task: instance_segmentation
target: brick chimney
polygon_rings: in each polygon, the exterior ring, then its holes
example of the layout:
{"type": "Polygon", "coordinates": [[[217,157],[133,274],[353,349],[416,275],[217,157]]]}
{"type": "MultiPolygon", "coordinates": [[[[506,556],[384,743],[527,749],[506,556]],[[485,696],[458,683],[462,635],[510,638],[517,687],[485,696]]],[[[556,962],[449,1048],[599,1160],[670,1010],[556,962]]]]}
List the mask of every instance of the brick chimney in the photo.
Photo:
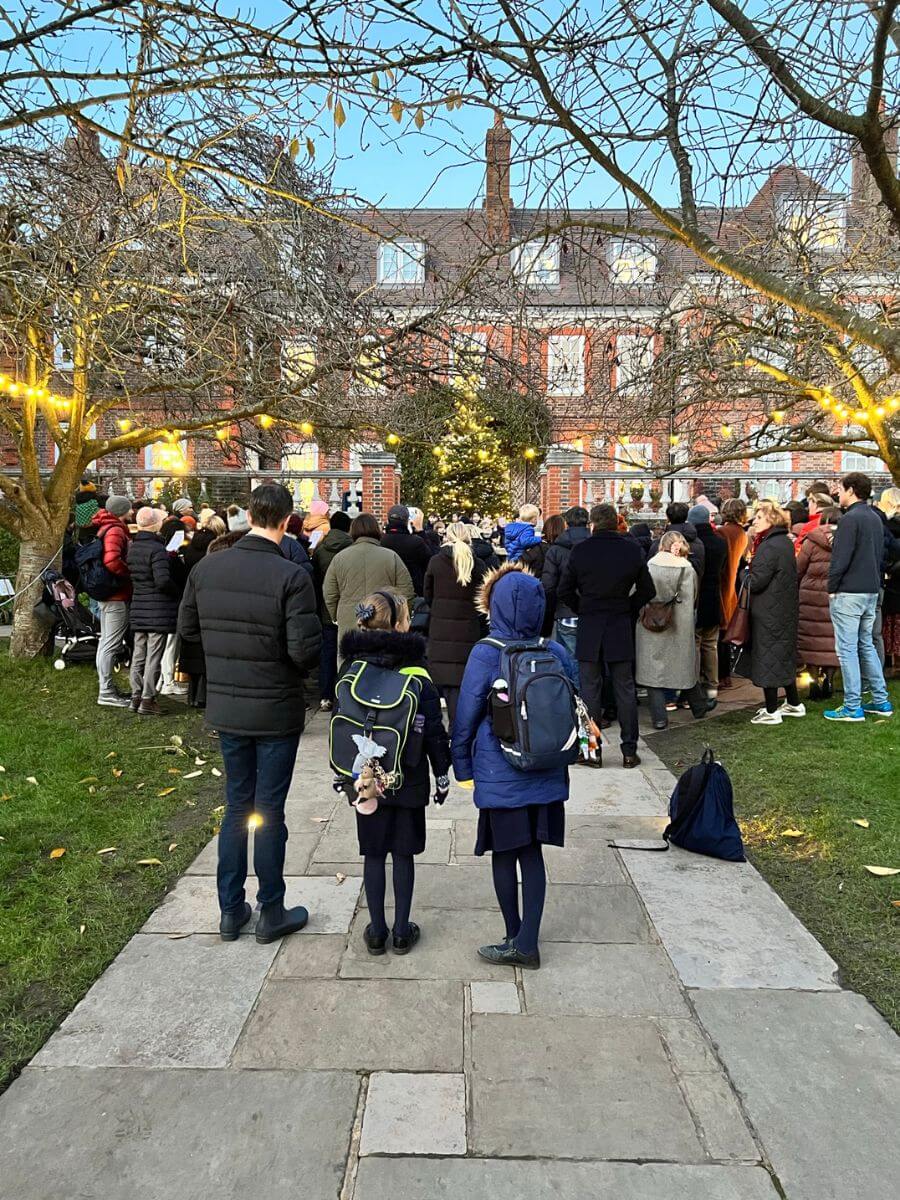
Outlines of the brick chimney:
{"type": "MultiPolygon", "coordinates": [[[[857,212],[870,211],[881,203],[881,196],[872,176],[870,168],[860,146],[854,143],[851,156],[852,169],[851,174],[851,208],[857,212]]],[[[898,128],[896,122],[884,127],[884,138],[885,146],[893,167],[896,172],[898,152],[898,128]]],[[[885,116],[885,106],[882,100],[880,114],[883,121],[885,116]]]]}
{"type": "Polygon", "coordinates": [[[488,237],[493,245],[508,242],[510,234],[510,181],[511,135],[504,122],[501,113],[495,112],[494,126],[487,131],[485,145],[486,168],[485,211],[488,237]]]}

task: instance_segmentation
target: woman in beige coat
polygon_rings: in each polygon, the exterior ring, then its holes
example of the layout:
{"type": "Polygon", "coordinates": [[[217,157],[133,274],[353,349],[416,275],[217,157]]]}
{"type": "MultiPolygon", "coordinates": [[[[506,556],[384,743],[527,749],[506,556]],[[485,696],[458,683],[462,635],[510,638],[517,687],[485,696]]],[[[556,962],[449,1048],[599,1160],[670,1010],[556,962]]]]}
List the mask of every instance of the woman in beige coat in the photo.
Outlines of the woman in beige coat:
{"type": "Polygon", "coordinates": [[[326,573],[323,584],[323,600],[329,614],[338,627],[338,646],[345,634],[357,629],[356,605],[369,595],[385,588],[403,594],[411,604],[414,597],[413,583],[407,569],[398,555],[392,550],[380,545],[380,529],[375,516],[363,513],[354,519],[349,529],[353,544],[334,557],[326,573]]]}

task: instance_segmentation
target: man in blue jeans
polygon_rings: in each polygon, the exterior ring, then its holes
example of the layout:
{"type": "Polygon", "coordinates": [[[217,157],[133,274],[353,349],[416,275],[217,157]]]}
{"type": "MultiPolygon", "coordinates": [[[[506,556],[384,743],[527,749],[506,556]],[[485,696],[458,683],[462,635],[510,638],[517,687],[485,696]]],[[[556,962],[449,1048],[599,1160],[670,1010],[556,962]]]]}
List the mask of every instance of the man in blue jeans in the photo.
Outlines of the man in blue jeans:
{"type": "Polygon", "coordinates": [[[844,687],[844,703],[838,708],[824,712],[825,718],[832,721],[863,722],[867,714],[889,717],[893,715],[882,667],[874,645],[873,632],[879,593],[883,581],[882,564],[884,545],[884,525],[868,503],[872,489],[870,477],[853,471],[842,478],[839,499],[845,512],[835,531],[828,581],[831,616],[844,687]],[[871,692],[872,699],[863,706],[862,692],[864,684],[871,692]]]}
{"type": "Polygon", "coordinates": [[[309,915],[303,906],[285,909],[283,868],[287,835],[283,809],[305,720],[304,671],[318,660],[321,631],[311,573],[284,557],[280,546],[293,505],[291,494],[280,484],[265,484],[253,490],[249,507],[250,531],[231,548],[202,559],[191,573],[179,613],[178,631],[185,640],[202,640],[207,672],[207,722],[218,732],[226,773],[226,809],[219,836],[218,889],[221,939],[232,942],[253,913],[245,898],[249,818],[255,818],[254,863],[261,911],[256,932],[256,941],[266,943],[304,928],[309,915]]]}

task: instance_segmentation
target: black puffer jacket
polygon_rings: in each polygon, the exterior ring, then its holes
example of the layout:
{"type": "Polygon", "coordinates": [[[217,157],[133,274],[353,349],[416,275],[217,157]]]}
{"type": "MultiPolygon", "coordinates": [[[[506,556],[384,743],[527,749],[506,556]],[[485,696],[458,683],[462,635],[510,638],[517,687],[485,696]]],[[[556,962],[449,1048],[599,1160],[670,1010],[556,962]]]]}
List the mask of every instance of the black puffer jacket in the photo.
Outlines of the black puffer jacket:
{"type": "Polygon", "coordinates": [[[570,553],[574,546],[590,537],[590,531],[587,526],[569,526],[547,550],[541,581],[545,592],[548,611],[555,612],[555,619],[572,619],[576,615],[569,606],[558,601],[557,595],[564,569],[570,553]]]}
{"type": "Polygon", "coordinates": [[[486,624],[476,608],[479,590],[487,572],[482,560],[475,558],[472,578],[469,584],[464,586],[457,581],[450,547],[445,547],[431,559],[425,576],[424,595],[430,606],[429,634],[427,647],[429,671],[434,682],[440,687],[460,687],[471,648],[487,632],[486,624]]]}
{"type": "Polygon", "coordinates": [[[207,528],[197,530],[183,549],[182,556],[188,575],[205,556],[209,547],[215,539],[217,535],[207,528]]]}
{"type": "Polygon", "coordinates": [[[795,680],[799,611],[798,581],[795,552],[786,527],[774,526],[762,540],[752,559],[749,572],[751,639],[751,680],[757,687],[780,687],[795,680]]]}
{"type": "MultiPolygon", "coordinates": [[[[439,696],[433,683],[428,679],[423,679],[418,711],[425,719],[420,741],[413,733],[407,744],[407,754],[403,762],[404,783],[401,789],[385,794],[382,805],[412,808],[426,807],[430,801],[429,764],[435,777],[448,775],[450,763],[449,741],[442,719],[439,696]]],[[[393,670],[408,667],[425,667],[425,640],[415,633],[380,630],[360,630],[347,633],[341,641],[341,660],[347,663],[360,660],[393,670]]]]}
{"type": "Polygon", "coordinates": [[[381,545],[394,551],[400,558],[406,567],[411,577],[415,595],[421,597],[423,593],[425,572],[432,555],[425,541],[417,534],[409,533],[405,525],[388,524],[386,533],[381,537],[381,545]]]}
{"type": "Polygon", "coordinates": [[[188,640],[202,639],[207,671],[207,721],[216,730],[241,736],[284,737],[302,732],[305,718],[304,670],[317,661],[321,642],[321,626],[318,618],[312,578],[309,573],[286,559],[276,544],[260,535],[246,534],[233,548],[207,556],[191,573],[179,615],[178,630],[188,640]]]}
{"type": "Polygon", "coordinates": [[[501,564],[491,541],[485,538],[473,538],[471,545],[472,550],[477,560],[481,561],[484,565],[486,570],[494,570],[501,564]]]}
{"type": "Polygon", "coordinates": [[[894,540],[900,539],[900,516],[896,515],[887,520],[887,530],[892,540],[888,556],[887,569],[887,578],[883,609],[885,615],[895,615],[900,613],[900,554],[894,554],[893,549],[894,540]]]}
{"type": "Polygon", "coordinates": [[[717,534],[710,524],[706,523],[697,526],[697,535],[704,548],[705,562],[703,573],[699,585],[696,625],[698,629],[718,627],[722,619],[721,591],[722,575],[728,559],[728,546],[724,539],[717,534]]]}
{"type": "Polygon", "coordinates": [[[161,535],[148,531],[138,531],[128,546],[127,559],[133,590],[129,619],[132,630],[136,632],[174,633],[176,629],[180,592],[174,573],[176,565],[173,556],[168,555],[161,535]]]}

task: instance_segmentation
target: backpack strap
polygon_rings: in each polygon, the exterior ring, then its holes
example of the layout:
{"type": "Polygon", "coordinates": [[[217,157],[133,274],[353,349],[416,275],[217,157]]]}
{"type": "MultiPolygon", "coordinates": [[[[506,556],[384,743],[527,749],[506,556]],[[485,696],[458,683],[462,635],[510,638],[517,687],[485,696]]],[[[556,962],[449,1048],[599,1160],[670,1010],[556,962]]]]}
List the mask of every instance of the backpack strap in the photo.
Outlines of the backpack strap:
{"type": "MultiPolygon", "coordinates": [[[[671,836],[681,831],[691,820],[702,802],[715,760],[711,747],[707,746],[699,765],[703,769],[701,777],[697,766],[691,769],[698,772],[699,785],[695,784],[692,776],[690,794],[685,805],[679,807],[679,812],[675,819],[670,821],[662,833],[663,845],[649,846],[623,846],[614,842],[607,842],[608,847],[646,852],[669,850],[671,836]]],[[[680,779],[676,787],[676,792],[681,783],[680,779]]]]}

